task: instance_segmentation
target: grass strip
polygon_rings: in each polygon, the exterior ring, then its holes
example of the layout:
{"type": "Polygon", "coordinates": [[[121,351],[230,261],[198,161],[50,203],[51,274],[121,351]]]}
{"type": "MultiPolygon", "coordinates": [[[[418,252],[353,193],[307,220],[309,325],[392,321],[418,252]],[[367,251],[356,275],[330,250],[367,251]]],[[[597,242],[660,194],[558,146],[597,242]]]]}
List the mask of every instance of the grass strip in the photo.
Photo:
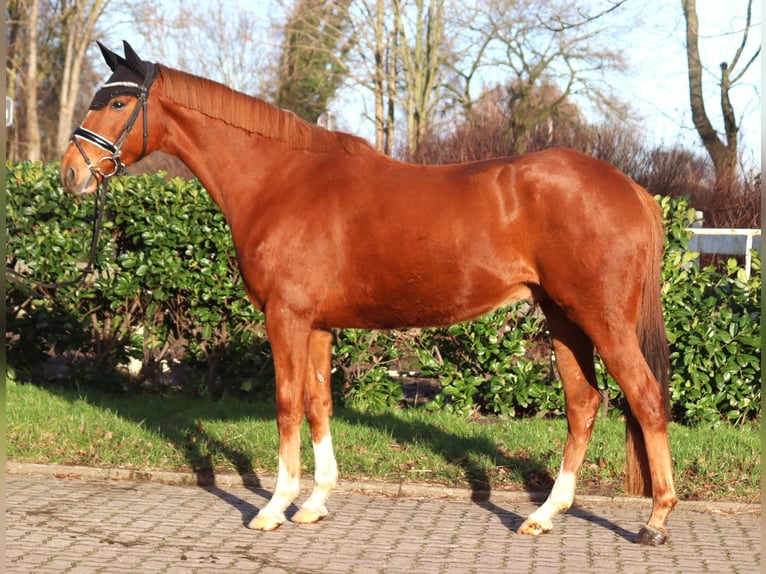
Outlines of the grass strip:
{"type": "MultiPolygon", "coordinates": [[[[162,397],[147,395],[121,396],[56,388],[42,388],[7,380],[7,457],[12,461],[153,470],[170,470],[267,475],[276,475],[278,439],[274,404],[252,403],[228,398],[215,402],[178,396],[162,397]]],[[[393,409],[376,413],[363,413],[347,408],[337,408],[333,418],[333,437],[342,480],[404,481],[480,489],[545,490],[551,486],[560,463],[566,432],[565,419],[504,420],[488,418],[469,419],[441,412],[432,413],[421,409],[393,409]]],[[[670,437],[679,497],[688,500],[717,500],[756,502],[760,495],[760,432],[758,426],[703,428],[670,424],[670,437]]],[[[616,417],[599,418],[579,477],[578,494],[619,495],[622,491],[624,456],[624,423],[616,417]]],[[[314,472],[308,429],[303,423],[302,471],[306,474],[314,472]]]]}

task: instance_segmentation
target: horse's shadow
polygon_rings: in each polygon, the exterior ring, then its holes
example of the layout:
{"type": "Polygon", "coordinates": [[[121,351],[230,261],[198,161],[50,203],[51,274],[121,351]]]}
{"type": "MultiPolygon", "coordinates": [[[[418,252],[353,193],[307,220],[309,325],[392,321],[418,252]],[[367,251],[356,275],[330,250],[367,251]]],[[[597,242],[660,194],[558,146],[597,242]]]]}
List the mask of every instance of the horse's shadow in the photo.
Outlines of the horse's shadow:
{"type": "MultiPolygon", "coordinates": [[[[391,414],[365,414],[345,409],[339,409],[335,416],[350,424],[370,426],[377,429],[385,429],[395,443],[406,447],[416,442],[429,448],[447,461],[460,467],[469,484],[472,501],[498,515],[508,527],[514,530],[520,525],[524,518],[489,502],[491,495],[490,479],[485,467],[476,462],[477,454],[491,457],[496,465],[502,465],[525,476],[525,488],[534,494],[534,500],[544,500],[546,493],[532,488],[531,481],[552,481],[545,466],[539,462],[528,458],[511,457],[500,453],[496,444],[484,438],[455,436],[426,421],[407,422],[391,414]]],[[[198,445],[206,443],[207,449],[223,455],[234,467],[241,478],[245,488],[262,499],[265,504],[272,493],[264,487],[247,454],[229,445],[199,428],[195,433],[195,441],[187,442],[186,457],[196,476],[198,486],[239,510],[242,515],[243,524],[247,525],[258,512],[258,507],[216,484],[216,476],[209,457],[203,455],[198,445]]],[[[167,425],[167,419],[158,422],[162,433],[178,440],[182,439],[176,425],[167,425]]],[[[288,518],[299,509],[292,504],[285,513],[288,518]]]]}
{"type": "MultiPolygon", "coordinates": [[[[577,506],[572,506],[565,514],[596,525],[612,532],[627,541],[631,542],[635,539],[635,534],[627,530],[608,519],[598,515],[585,508],[577,506]]],[[[502,507],[489,500],[475,500],[474,502],[480,507],[494,514],[507,529],[515,533],[527,517],[515,513],[507,508],[502,507]]]]}
{"type": "MultiPolygon", "coordinates": [[[[426,444],[432,451],[441,455],[444,459],[460,466],[469,484],[472,502],[495,515],[507,529],[516,532],[527,517],[510,510],[511,505],[501,506],[493,502],[490,481],[486,468],[475,461],[476,454],[489,455],[497,466],[501,465],[523,477],[523,485],[532,503],[541,504],[547,497],[551,488],[541,489],[536,486],[543,482],[552,487],[553,480],[544,464],[532,459],[509,456],[499,452],[497,444],[484,438],[456,437],[432,424],[422,421],[410,422],[404,421],[390,414],[374,415],[359,414],[353,411],[344,411],[340,416],[353,424],[366,424],[387,429],[397,443],[404,445],[415,441],[426,444]]],[[[611,531],[626,540],[632,541],[635,535],[606,518],[598,515],[583,507],[573,506],[566,513],[611,531]]]]}
{"type": "MultiPolygon", "coordinates": [[[[187,459],[191,465],[196,476],[198,486],[241,512],[243,526],[247,526],[252,519],[257,515],[259,508],[252,503],[217,485],[216,480],[216,474],[209,457],[203,456],[195,441],[186,451],[187,459]]],[[[272,494],[261,483],[261,479],[253,468],[251,459],[244,453],[232,447],[200,429],[197,439],[202,438],[211,449],[222,454],[231,462],[242,479],[244,485],[247,490],[260,497],[266,502],[272,494]]]]}
{"type": "MultiPolygon", "coordinates": [[[[536,488],[542,482],[552,484],[553,480],[544,464],[534,459],[510,456],[498,449],[499,445],[485,438],[456,436],[427,421],[406,421],[391,414],[364,414],[348,409],[337,409],[335,416],[350,424],[386,429],[393,441],[403,446],[416,444],[427,447],[451,464],[460,467],[471,491],[471,501],[495,515],[508,530],[516,531],[526,518],[491,501],[491,483],[486,467],[478,462],[479,457],[489,457],[493,466],[503,466],[524,478],[524,488],[535,502],[543,501],[549,491],[536,488]]],[[[90,403],[97,407],[109,409],[129,419],[135,420],[158,431],[170,442],[183,446],[188,465],[193,469],[198,486],[238,510],[245,526],[258,514],[259,506],[216,484],[216,474],[210,457],[199,446],[205,443],[207,452],[217,452],[228,460],[240,476],[246,489],[266,503],[272,494],[253,467],[249,454],[208,433],[195,422],[206,417],[209,404],[201,401],[182,415],[169,417],[159,413],[136,412],[125,406],[125,400],[107,395],[100,395],[90,403]],[[189,429],[198,426],[191,441],[189,429]]],[[[632,534],[614,523],[583,508],[571,508],[569,514],[603,527],[628,540],[632,540],[632,534]]],[[[285,511],[288,518],[298,510],[294,504],[285,511]]],[[[87,395],[78,394],[78,399],[88,399],[87,395]]],[[[241,414],[232,414],[231,420],[239,418],[241,414]]],[[[342,457],[339,457],[339,467],[343,465],[342,457]]]]}
{"type": "Polygon", "coordinates": [[[583,507],[574,506],[567,511],[567,514],[574,516],[578,518],[596,525],[612,532],[618,536],[629,542],[633,542],[636,536],[636,534],[616,524],[612,521],[608,519],[598,515],[583,507]]]}

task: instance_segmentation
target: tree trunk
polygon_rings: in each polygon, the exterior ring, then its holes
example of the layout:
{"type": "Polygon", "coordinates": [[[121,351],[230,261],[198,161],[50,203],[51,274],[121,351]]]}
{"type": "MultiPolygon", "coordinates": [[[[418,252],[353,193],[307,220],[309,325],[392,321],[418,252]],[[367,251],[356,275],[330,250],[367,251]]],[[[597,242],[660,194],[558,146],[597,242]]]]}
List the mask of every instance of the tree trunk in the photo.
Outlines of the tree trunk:
{"type": "Polygon", "coordinates": [[[404,23],[407,19],[407,7],[400,1],[394,2],[394,14],[399,44],[397,52],[401,61],[402,75],[405,86],[404,106],[407,119],[407,133],[408,153],[414,154],[418,147],[432,118],[433,108],[437,85],[451,49],[451,44],[445,36],[444,21],[444,0],[417,0],[415,3],[414,28],[411,32],[412,38],[408,37],[408,30],[404,23]]]}
{"type": "Polygon", "coordinates": [[[24,137],[27,148],[26,158],[32,161],[39,161],[41,157],[41,139],[37,103],[38,81],[38,64],[37,31],[39,16],[40,0],[31,0],[28,24],[27,42],[28,46],[28,57],[26,71],[24,106],[24,137]]]}
{"type": "Polygon", "coordinates": [[[85,57],[88,45],[92,40],[95,24],[108,3],[103,0],[94,0],[90,6],[83,6],[79,3],[72,13],[70,21],[65,27],[68,32],[66,44],[60,94],[56,144],[59,153],[63,152],[69,141],[73,128],[73,118],[78,95],[83,61],[85,57]]]}
{"type": "Polygon", "coordinates": [[[376,15],[374,29],[374,59],[375,65],[373,81],[373,91],[375,103],[375,141],[377,150],[383,152],[385,148],[385,75],[384,60],[386,56],[386,49],[384,43],[384,0],[377,0],[376,5],[376,15]]]}
{"type": "Polygon", "coordinates": [[[374,16],[370,15],[374,33],[372,49],[374,64],[373,76],[371,84],[375,102],[374,118],[376,150],[388,155],[391,155],[394,132],[396,89],[397,36],[396,21],[393,21],[394,27],[387,37],[386,28],[386,5],[385,0],[376,0],[374,16]]]}
{"type": "MultiPolygon", "coordinates": [[[[17,80],[19,76],[20,64],[18,57],[19,49],[18,43],[21,42],[22,31],[20,25],[22,9],[18,2],[7,2],[7,17],[6,21],[7,31],[6,83],[6,95],[15,99],[17,80]]],[[[18,125],[18,119],[16,119],[12,128],[6,130],[6,149],[7,159],[13,162],[18,161],[18,130],[14,127],[18,125]]]]}
{"type": "Polygon", "coordinates": [[[712,124],[707,113],[703,96],[702,75],[703,70],[698,45],[698,18],[696,8],[696,0],[682,0],[684,16],[686,23],[686,45],[688,68],[690,103],[693,123],[714,165],[717,183],[721,186],[737,177],[738,159],[738,147],[737,142],[738,128],[729,96],[731,86],[729,65],[724,62],[720,65],[722,73],[720,89],[720,103],[723,114],[726,143],[722,141],[712,124]]]}
{"type": "Polygon", "coordinates": [[[395,117],[396,95],[396,82],[397,78],[396,65],[396,58],[392,55],[396,53],[398,41],[396,35],[392,39],[393,45],[391,49],[391,53],[387,59],[387,66],[386,70],[387,78],[387,111],[385,128],[384,153],[391,156],[395,133],[395,117]]]}

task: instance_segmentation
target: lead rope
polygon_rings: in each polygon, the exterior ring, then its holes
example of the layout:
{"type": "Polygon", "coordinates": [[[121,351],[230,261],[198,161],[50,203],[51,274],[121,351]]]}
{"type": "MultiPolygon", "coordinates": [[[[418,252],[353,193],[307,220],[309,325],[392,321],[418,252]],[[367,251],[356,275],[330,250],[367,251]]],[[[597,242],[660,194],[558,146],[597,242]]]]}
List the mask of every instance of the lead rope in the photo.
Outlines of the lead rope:
{"type": "Polygon", "coordinates": [[[81,283],[86,277],[94,271],[94,265],[98,247],[98,242],[102,226],[109,178],[105,177],[97,188],[94,206],[94,219],[92,227],[92,240],[86,265],[74,279],[64,281],[50,282],[39,281],[6,266],[6,276],[7,280],[22,286],[40,291],[45,290],[53,290],[81,283]]]}

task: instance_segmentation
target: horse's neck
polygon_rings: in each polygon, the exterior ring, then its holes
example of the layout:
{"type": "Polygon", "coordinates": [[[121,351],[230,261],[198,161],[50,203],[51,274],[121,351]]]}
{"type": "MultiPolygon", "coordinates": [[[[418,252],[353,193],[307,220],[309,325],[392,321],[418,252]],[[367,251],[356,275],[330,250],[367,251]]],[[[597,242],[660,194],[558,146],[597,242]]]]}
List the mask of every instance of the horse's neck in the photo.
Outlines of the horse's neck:
{"type": "Polygon", "coordinates": [[[203,112],[174,106],[166,115],[167,136],[161,145],[162,150],[181,159],[200,181],[229,221],[234,217],[245,193],[252,202],[260,192],[260,183],[266,176],[270,169],[269,157],[273,152],[262,138],[231,127],[220,121],[206,116],[203,112]]]}

